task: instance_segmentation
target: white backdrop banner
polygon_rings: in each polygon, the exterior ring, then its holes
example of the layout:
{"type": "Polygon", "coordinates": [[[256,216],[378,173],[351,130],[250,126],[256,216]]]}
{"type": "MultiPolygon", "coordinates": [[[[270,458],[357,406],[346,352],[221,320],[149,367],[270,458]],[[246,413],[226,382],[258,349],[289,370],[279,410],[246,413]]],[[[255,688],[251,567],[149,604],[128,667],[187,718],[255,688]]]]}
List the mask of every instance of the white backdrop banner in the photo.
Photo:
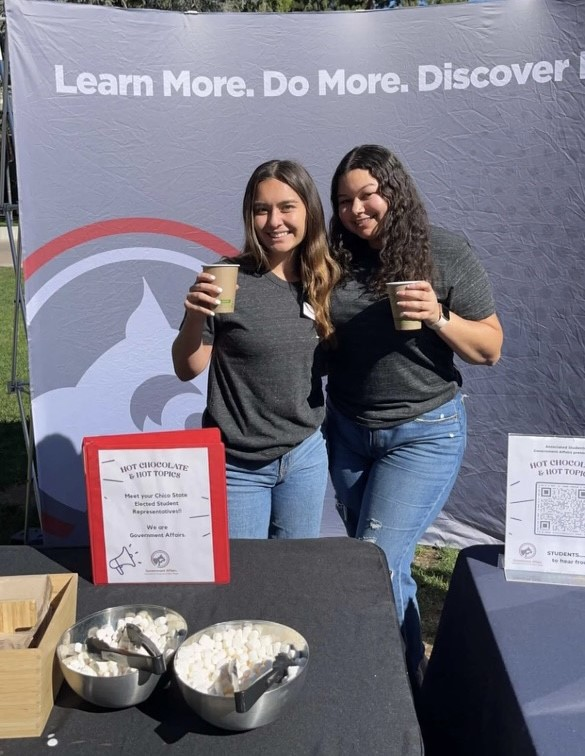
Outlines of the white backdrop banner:
{"type": "Polygon", "coordinates": [[[433,223],[466,233],[490,275],[506,336],[503,359],[494,369],[462,366],[471,431],[463,469],[448,506],[426,538],[455,544],[502,539],[504,529],[507,433],[580,435],[585,425],[581,380],[585,373],[584,238],[585,133],[583,103],[585,80],[585,3],[542,0],[446,5],[387,12],[300,14],[183,14],[21,0],[6,0],[26,296],[32,402],[45,541],[50,545],[87,543],[86,507],[81,457],[83,436],[197,427],[204,402],[205,378],[182,384],[173,375],[169,350],[182,316],[182,300],[201,263],[235,253],[242,240],[240,206],[246,180],[257,164],[272,157],[299,159],[313,174],[328,208],[329,178],[342,155],[357,143],[376,142],[389,146],[405,160],[427,202],[433,223]]]}

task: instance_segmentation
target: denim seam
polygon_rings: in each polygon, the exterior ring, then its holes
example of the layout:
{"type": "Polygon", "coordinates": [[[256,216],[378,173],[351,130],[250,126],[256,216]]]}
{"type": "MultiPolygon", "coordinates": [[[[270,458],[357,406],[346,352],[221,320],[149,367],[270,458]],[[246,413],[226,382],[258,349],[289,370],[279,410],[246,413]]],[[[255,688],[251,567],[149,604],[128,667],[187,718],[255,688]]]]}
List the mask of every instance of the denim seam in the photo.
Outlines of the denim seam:
{"type": "MultiPolygon", "coordinates": [[[[416,548],[419,539],[438,515],[446,503],[445,491],[452,489],[459,472],[462,462],[463,455],[461,455],[458,468],[451,476],[445,484],[436,498],[433,506],[428,509],[427,516],[424,520],[422,525],[420,525],[415,539],[410,539],[407,546],[406,545],[399,556],[397,564],[402,572],[405,571],[403,562],[408,553],[416,548]],[[444,500],[441,508],[435,513],[435,505],[442,497],[444,500]]],[[[399,616],[403,617],[406,609],[404,605],[404,597],[401,582],[397,580],[397,592],[399,595],[399,606],[397,601],[397,609],[399,608],[399,616]]],[[[462,431],[461,424],[462,419],[458,412],[459,422],[459,431],[460,435],[464,435],[462,431]]],[[[407,569],[410,569],[411,560],[408,560],[407,569]]],[[[416,592],[415,594],[415,603],[416,601],[416,592]]]]}
{"type": "Polygon", "coordinates": [[[429,424],[441,424],[441,423],[457,421],[460,417],[460,413],[457,412],[452,415],[444,417],[433,419],[425,419],[424,417],[414,418],[414,423],[429,424]]]}
{"type": "MultiPolygon", "coordinates": [[[[440,510],[435,513],[435,505],[437,501],[444,497],[446,490],[450,490],[449,485],[452,489],[462,463],[462,458],[457,469],[446,483],[440,493],[436,498],[433,506],[429,508],[427,516],[418,530],[415,538],[409,541],[408,548],[404,548],[402,553],[399,557],[398,564],[402,571],[404,571],[403,560],[412,549],[416,549],[416,545],[421,536],[428,528],[441,511],[446,502],[444,500],[440,510]]],[[[399,615],[403,617],[406,609],[404,605],[404,600],[402,586],[398,580],[398,591],[400,595],[400,603],[401,611],[399,615]]],[[[410,569],[411,561],[408,559],[407,568],[410,569]]],[[[415,594],[415,603],[416,601],[416,592],[415,594]]]]}

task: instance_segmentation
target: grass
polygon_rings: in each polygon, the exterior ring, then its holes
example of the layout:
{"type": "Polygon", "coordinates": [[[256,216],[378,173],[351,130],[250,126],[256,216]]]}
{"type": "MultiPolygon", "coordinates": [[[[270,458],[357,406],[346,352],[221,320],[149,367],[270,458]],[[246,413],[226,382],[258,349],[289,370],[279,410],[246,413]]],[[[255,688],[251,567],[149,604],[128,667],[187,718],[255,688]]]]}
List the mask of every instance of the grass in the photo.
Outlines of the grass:
{"type": "MultiPolygon", "coordinates": [[[[9,544],[13,535],[23,530],[26,490],[27,456],[16,394],[5,389],[12,380],[12,352],[15,288],[15,277],[12,269],[0,267],[0,361],[0,471],[0,544],[9,544]]],[[[419,588],[418,596],[423,628],[423,638],[428,652],[432,646],[452,570],[458,553],[456,549],[421,546],[417,550],[413,572],[419,588]]],[[[27,351],[24,330],[19,327],[16,377],[17,381],[28,381],[27,351]]],[[[28,395],[23,394],[27,417],[30,410],[28,395]]],[[[37,527],[35,506],[29,526],[37,527]]]]}
{"type": "MultiPolygon", "coordinates": [[[[12,367],[15,294],[15,276],[12,268],[0,267],[0,461],[0,544],[9,543],[12,535],[23,529],[27,470],[27,456],[17,396],[11,388],[14,381],[26,382],[28,378],[27,352],[24,331],[20,322],[15,376],[13,376],[12,367]]],[[[30,406],[28,395],[22,393],[24,406],[28,417],[30,406]]]]}
{"type": "Polygon", "coordinates": [[[428,656],[432,648],[451,575],[459,552],[453,548],[444,547],[418,546],[416,552],[413,573],[418,586],[418,599],[421,618],[423,640],[428,656]]]}

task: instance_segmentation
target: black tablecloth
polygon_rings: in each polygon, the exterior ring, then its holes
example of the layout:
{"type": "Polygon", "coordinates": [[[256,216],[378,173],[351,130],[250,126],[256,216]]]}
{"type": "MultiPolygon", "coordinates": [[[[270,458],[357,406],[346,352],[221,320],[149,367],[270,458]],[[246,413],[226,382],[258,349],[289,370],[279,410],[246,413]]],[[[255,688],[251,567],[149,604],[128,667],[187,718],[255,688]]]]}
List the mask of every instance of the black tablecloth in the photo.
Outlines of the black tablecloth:
{"type": "Polygon", "coordinates": [[[284,717],[261,729],[238,733],[221,731],[200,720],[183,701],[175,686],[157,692],[138,707],[112,711],[98,708],[81,700],[64,682],[42,738],[0,741],[2,755],[47,753],[47,737],[52,734],[59,741],[53,752],[60,754],[158,754],[170,746],[171,754],[292,754],[348,754],[409,756],[422,753],[420,733],[406,676],[396,615],[384,555],[376,546],[344,537],[295,541],[231,541],[232,581],[227,585],[131,585],[95,586],[89,582],[89,560],[87,550],[65,549],[40,552],[25,546],[0,547],[0,575],[74,571],[80,572],[77,618],[109,606],[140,602],[166,605],[180,612],[188,622],[189,634],[213,623],[233,619],[268,619],[292,626],[307,638],[311,655],[307,681],[301,697],[284,717]]]}
{"type": "Polygon", "coordinates": [[[461,550],[454,570],[422,692],[424,711],[423,726],[428,755],[503,756],[582,756],[585,752],[585,590],[581,588],[506,581],[503,569],[497,565],[503,549],[497,546],[477,546],[461,550]]]}

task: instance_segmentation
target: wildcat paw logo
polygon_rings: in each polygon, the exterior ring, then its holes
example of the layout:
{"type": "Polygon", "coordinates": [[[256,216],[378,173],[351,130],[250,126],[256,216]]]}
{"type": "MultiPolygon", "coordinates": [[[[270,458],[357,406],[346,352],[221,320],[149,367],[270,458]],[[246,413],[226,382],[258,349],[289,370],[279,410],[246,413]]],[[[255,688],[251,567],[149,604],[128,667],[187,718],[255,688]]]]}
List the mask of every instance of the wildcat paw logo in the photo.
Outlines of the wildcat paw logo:
{"type": "Polygon", "coordinates": [[[195,226],[154,218],[123,218],[95,223],[66,233],[26,256],[23,266],[26,280],[26,306],[38,476],[46,535],[72,543],[87,543],[86,507],[81,447],[84,436],[199,428],[206,397],[206,374],[190,382],[181,382],[174,374],[170,350],[183,316],[185,294],[203,264],[220,256],[234,256],[238,251],[222,239],[195,226]],[[120,246],[127,239],[131,244],[120,246]]]}

